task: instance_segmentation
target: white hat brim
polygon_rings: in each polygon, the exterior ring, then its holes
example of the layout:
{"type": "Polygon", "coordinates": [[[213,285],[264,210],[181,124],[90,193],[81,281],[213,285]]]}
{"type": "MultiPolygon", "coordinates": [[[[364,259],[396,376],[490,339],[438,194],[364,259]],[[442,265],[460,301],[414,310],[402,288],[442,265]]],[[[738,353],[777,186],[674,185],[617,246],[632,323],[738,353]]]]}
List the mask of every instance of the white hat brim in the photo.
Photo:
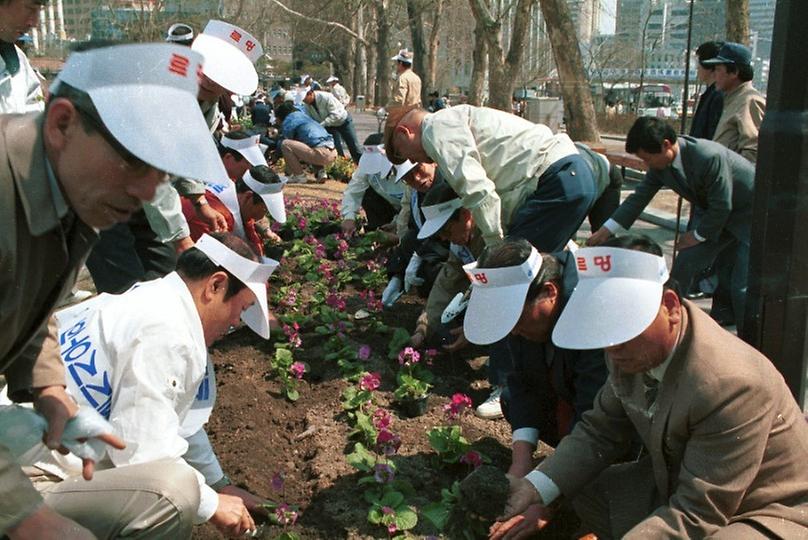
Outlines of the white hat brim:
{"type": "Polygon", "coordinates": [[[456,209],[442,213],[436,217],[425,221],[418,233],[417,237],[419,240],[429,238],[438,232],[448,221],[456,209]]]}
{"type": "Polygon", "coordinates": [[[523,283],[499,287],[477,287],[473,286],[464,321],[464,335],[471,343],[485,345],[496,342],[506,337],[516,325],[521,315],[530,281],[523,283]]]}
{"type": "Polygon", "coordinates": [[[567,349],[578,350],[598,349],[622,344],[634,338],[644,331],[655,319],[659,311],[663,285],[646,280],[627,278],[595,278],[580,280],[557,322],[552,335],[553,342],[556,346],[567,349]]]}
{"type": "Polygon", "coordinates": [[[256,297],[256,303],[243,312],[241,316],[241,320],[258,335],[265,339],[270,338],[269,319],[269,315],[266,284],[260,283],[247,283],[246,286],[253,292],[256,297]]]}
{"type": "Polygon", "coordinates": [[[227,174],[198,104],[185,90],[163,86],[144,85],[139,87],[129,86],[113,86],[91,89],[88,93],[104,125],[116,139],[133,155],[151,166],[170,174],[202,181],[224,182],[229,180],[227,174]]]}
{"type": "Polygon", "coordinates": [[[258,87],[258,76],[252,61],[240,50],[221,39],[204,34],[200,34],[194,41],[191,48],[204,56],[203,72],[209,78],[232,93],[243,95],[251,95],[258,87]]]}
{"type": "Polygon", "coordinates": [[[264,194],[260,195],[266,206],[269,213],[274,220],[280,223],[285,223],[287,218],[285,208],[285,203],[282,190],[281,192],[269,194],[264,194]]]}
{"type": "Polygon", "coordinates": [[[265,156],[261,151],[260,146],[256,145],[257,146],[252,146],[242,149],[235,149],[253,166],[257,166],[262,165],[267,166],[267,162],[265,156]]]}

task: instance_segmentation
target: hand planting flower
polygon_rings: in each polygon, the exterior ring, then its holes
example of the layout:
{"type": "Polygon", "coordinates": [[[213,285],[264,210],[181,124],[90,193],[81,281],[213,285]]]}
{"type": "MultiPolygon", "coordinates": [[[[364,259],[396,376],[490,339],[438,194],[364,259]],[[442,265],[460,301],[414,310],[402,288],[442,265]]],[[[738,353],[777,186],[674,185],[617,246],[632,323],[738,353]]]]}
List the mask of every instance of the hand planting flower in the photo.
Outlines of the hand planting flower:
{"type": "Polygon", "coordinates": [[[359,347],[357,354],[357,357],[359,360],[366,361],[370,358],[372,351],[371,346],[364,344],[359,347]]]}
{"type": "Polygon", "coordinates": [[[460,462],[471,466],[476,469],[482,465],[482,458],[480,454],[476,451],[470,450],[459,459],[460,462]]]}
{"type": "Polygon", "coordinates": [[[400,365],[409,366],[416,364],[420,361],[420,353],[411,347],[406,347],[399,353],[398,360],[400,365]]]}
{"type": "Polygon", "coordinates": [[[455,393],[452,397],[451,401],[443,406],[444,412],[449,420],[457,420],[462,415],[464,411],[472,407],[472,401],[467,395],[460,393],[455,393]]]}
{"type": "Polygon", "coordinates": [[[362,377],[359,383],[360,390],[373,391],[380,387],[380,373],[376,372],[372,373],[369,373],[362,377]]]}
{"type": "Polygon", "coordinates": [[[302,379],[304,375],[306,370],[305,365],[301,362],[294,362],[289,369],[291,374],[298,380],[302,379]]]}
{"type": "Polygon", "coordinates": [[[380,407],[375,410],[373,414],[373,424],[376,429],[381,430],[386,430],[391,426],[392,422],[392,416],[387,410],[380,407]]]}
{"type": "Polygon", "coordinates": [[[395,477],[395,472],[391,465],[383,463],[377,463],[374,468],[374,478],[376,482],[380,484],[384,484],[389,483],[393,481],[395,477]]]}
{"type": "Polygon", "coordinates": [[[386,429],[381,429],[378,434],[376,441],[376,452],[389,457],[396,454],[401,445],[401,440],[399,436],[386,429]]]}

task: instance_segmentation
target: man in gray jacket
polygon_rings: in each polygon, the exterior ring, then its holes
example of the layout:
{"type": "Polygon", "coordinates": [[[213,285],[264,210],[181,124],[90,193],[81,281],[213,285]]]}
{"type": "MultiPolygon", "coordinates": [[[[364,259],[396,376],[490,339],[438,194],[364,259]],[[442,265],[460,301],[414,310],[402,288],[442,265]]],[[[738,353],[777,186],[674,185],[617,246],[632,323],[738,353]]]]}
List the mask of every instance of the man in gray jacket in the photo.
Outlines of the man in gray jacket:
{"type": "Polygon", "coordinates": [[[303,99],[307,114],[322,125],[334,139],[336,149],[339,156],[343,156],[342,139],[344,139],[353,161],[358,163],[362,153],[359,146],[352,118],[345,107],[335,95],[325,91],[319,91],[309,88],[303,99]]]}
{"type": "Polygon", "coordinates": [[[735,319],[738,324],[742,323],[746,293],[753,195],[754,167],[750,162],[715,142],[686,136],[677,137],[675,130],[663,120],[644,116],[637,120],[627,135],[626,151],[636,154],[648,165],[648,172],[633,194],[626,199],[608,221],[589,240],[588,245],[598,245],[615,233],[629,228],[660,188],[668,187],[702,210],[703,214],[697,227],[679,238],[679,252],[670,275],[687,291],[694,277],[715,262],[720,279],[728,279],[735,319]],[[726,278],[720,270],[724,268],[728,270],[726,278]]]}

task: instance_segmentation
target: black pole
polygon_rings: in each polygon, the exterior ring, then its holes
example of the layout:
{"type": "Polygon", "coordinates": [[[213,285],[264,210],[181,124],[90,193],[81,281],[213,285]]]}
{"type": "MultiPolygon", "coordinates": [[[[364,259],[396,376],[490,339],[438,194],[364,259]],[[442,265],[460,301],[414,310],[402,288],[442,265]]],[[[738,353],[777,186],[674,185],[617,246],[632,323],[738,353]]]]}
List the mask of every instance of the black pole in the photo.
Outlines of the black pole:
{"type": "Polygon", "coordinates": [[[804,404],[808,358],[808,243],[805,239],[805,225],[808,221],[808,91],[808,64],[805,60],[804,23],[808,18],[808,3],[804,0],[779,0],[776,5],[771,65],[767,97],[767,109],[759,134],[758,160],[756,166],[754,211],[752,226],[749,285],[742,337],[769,357],[784,377],[798,403],[804,404]]]}
{"type": "Polygon", "coordinates": [[[689,77],[689,76],[692,42],[692,26],[694,6],[695,0],[690,0],[689,11],[687,41],[683,96],[683,110],[681,118],[680,133],[686,134],[686,126],[688,111],[689,77]]]}

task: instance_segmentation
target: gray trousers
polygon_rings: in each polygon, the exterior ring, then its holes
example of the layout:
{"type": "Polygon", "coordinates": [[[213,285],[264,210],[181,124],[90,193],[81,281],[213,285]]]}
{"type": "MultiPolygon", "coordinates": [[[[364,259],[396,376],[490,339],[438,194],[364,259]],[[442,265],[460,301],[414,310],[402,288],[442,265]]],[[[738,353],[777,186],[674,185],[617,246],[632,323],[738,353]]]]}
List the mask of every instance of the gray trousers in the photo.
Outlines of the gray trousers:
{"type": "Polygon", "coordinates": [[[199,502],[199,484],[190,466],[166,461],[159,461],[96,471],[89,483],[80,477],[72,477],[62,481],[49,475],[33,476],[31,480],[42,495],[47,506],[58,513],[73,520],[88,529],[100,539],[122,538],[143,539],[175,539],[190,538],[199,502]]]}

